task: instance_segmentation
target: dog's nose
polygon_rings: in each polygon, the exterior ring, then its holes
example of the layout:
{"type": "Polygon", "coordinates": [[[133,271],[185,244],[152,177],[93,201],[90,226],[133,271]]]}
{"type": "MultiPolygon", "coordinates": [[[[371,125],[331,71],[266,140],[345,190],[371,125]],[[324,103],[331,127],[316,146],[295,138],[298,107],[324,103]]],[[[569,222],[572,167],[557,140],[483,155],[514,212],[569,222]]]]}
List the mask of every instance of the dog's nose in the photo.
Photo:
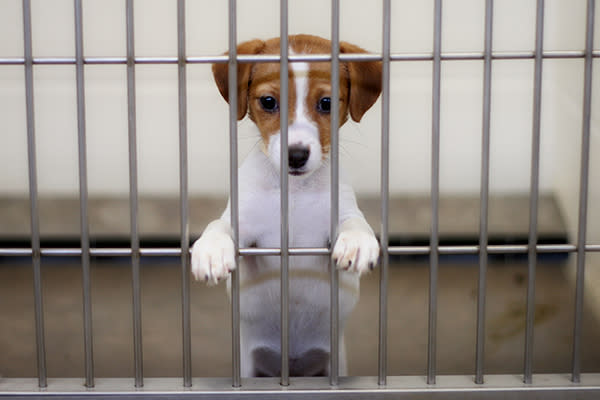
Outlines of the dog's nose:
{"type": "Polygon", "coordinates": [[[303,147],[294,146],[289,148],[288,159],[290,168],[297,169],[301,168],[305,165],[309,158],[310,154],[310,149],[303,147]]]}

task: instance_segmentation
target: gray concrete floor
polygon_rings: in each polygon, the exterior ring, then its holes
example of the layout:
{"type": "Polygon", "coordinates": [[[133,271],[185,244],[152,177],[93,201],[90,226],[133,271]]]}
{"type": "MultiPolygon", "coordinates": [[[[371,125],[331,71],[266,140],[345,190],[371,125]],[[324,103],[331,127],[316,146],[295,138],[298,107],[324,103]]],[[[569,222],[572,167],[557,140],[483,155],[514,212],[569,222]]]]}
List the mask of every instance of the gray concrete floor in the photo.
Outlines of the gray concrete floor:
{"type": "MultiPolygon", "coordinates": [[[[133,360],[131,268],[127,259],[96,259],[92,264],[93,338],[96,377],[133,377],[133,360]]],[[[177,260],[152,258],[141,265],[144,372],[147,377],[167,377],[182,376],[181,269],[177,260]]],[[[76,258],[44,258],[42,264],[45,328],[48,373],[50,377],[82,377],[84,368],[81,269],[76,258]]],[[[389,278],[389,375],[424,375],[426,371],[428,315],[428,265],[425,260],[404,259],[391,262],[389,278]]],[[[457,258],[441,262],[439,273],[437,363],[440,374],[470,374],[474,373],[478,267],[475,258],[457,258]]],[[[522,373],[526,303],[527,265],[521,258],[491,261],[488,272],[485,366],[486,373],[522,373]]],[[[574,300],[573,257],[548,263],[540,257],[536,280],[536,308],[534,348],[534,372],[568,372],[570,368],[574,300]]],[[[32,271],[30,260],[0,259],[0,375],[8,377],[30,377],[36,375],[36,365],[32,271]]],[[[228,376],[230,372],[230,308],[223,285],[212,288],[195,282],[191,285],[193,376],[228,376]]],[[[347,326],[346,333],[350,375],[377,375],[379,269],[362,279],[361,299],[347,326]]],[[[507,238],[526,236],[528,216],[527,196],[504,196],[490,198],[490,235],[507,238]]],[[[93,236],[129,238],[128,199],[90,199],[90,231],[93,236]]],[[[442,234],[476,238],[479,224],[479,204],[476,198],[444,198],[440,202],[440,230],[442,234]]],[[[42,238],[78,237],[78,200],[66,198],[41,199],[40,204],[42,238]]],[[[178,238],[178,199],[140,198],[140,227],[142,235],[178,238]]],[[[428,237],[430,209],[427,198],[391,198],[390,229],[407,237],[428,237]]],[[[588,286],[584,314],[583,371],[600,373],[600,320],[600,304],[592,297],[594,285],[588,286]]],[[[28,199],[0,198],[0,239],[28,238],[29,233],[28,199]]],[[[225,204],[224,199],[201,199],[190,200],[191,236],[196,238],[209,220],[215,218],[225,204]]],[[[552,196],[541,196],[539,214],[541,235],[564,235],[564,225],[552,196]]],[[[379,227],[379,199],[360,199],[359,203],[373,227],[379,227]]],[[[588,255],[588,279],[600,263],[600,254],[588,255]]]]}
{"type": "MultiPolygon", "coordinates": [[[[133,375],[133,362],[131,308],[131,271],[126,261],[104,260],[93,262],[92,284],[95,372],[97,377],[127,377],[133,375]]],[[[180,377],[182,368],[180,269],[176,263],[153,261],[142,266],[143,338],[144,372],[147,377],[180,377]]],[[[389,314],[389,375],[423,375],[426,370],[428,287],[428,265],[420,262],[392,263],[390,271],[389,314]]],[[[43,263],[47,358],[48,372],[50,377],[79,377],[83,375],[83,352],[81,272],[79,266],[68,261],[50,260],[43,263]]],[[[485,366],[487,373],[522,373],[525,317],[526,265],[517,261],[510,264],[491,264],[488,275],[485,366]]],[[[439,374],[471,374],[474,370],[477,267],[472,264],[441,263],[439,279],[438,366],[439,374]]],[[[534,372],[568,372],[570,368],[574,290],[568,276],[568,266],[564,264],[541,265],[537,272],[534,372]]],[[[13,264],[0,262],[0,374],[6,377],[27,377],[36,375],[36,362],[31,268],[27,263],[13,264]]],[[[229,306],[223,286],[211,288],[195,283],[191,286],[193,371],[194,376],[228,376],[230,372],[230,321],[229,306]]],[[[362,280],[361,299],[346,328],[350,375],[377,375],[378,270],[362,280]]],[[[585,307],[583,371],[600,372],[599,324],[590,308],[585,307]]]]}

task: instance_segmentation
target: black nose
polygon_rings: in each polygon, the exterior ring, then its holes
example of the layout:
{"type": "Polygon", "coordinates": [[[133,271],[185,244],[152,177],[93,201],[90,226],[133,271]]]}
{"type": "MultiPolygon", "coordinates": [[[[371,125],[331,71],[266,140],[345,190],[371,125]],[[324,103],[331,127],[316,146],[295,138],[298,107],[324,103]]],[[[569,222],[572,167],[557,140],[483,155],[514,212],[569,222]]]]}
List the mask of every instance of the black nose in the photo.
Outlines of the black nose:
{"type": "Polygon", "coordinates": [[[310,154],[310,150],[307,148],[294,146],[289,148],[288,159],[290,168],[297,169],[301,168],[305,165],[309,158],[310,154]]]}

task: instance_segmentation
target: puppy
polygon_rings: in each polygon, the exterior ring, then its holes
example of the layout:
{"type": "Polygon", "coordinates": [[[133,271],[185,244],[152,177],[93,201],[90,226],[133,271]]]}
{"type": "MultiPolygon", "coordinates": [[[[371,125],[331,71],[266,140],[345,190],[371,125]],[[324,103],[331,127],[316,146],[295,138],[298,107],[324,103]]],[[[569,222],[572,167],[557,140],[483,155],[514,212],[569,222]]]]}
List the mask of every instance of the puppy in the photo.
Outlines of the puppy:
{"type": "MultiPolygon", "coordinates": [[[[330,172],[328,160],[330,145],[331,63],[294,63],[289,63],[289,123],[288,132],[289,156],[289,247],[328,247],[330,240],[330,172]]],[[[261,146],[250,153],[239,169],[239,247],[280,248],[280,66],[276,63],[238,64],[238,93],[237,116],[240,121],[247,113],[261,135],[261,146]]],[[[329,302],[329,261],[327,256],[291,256],[289,260],[289,366],[290,376],[326,376],[329,372],[330,345],[329,302]]],[[[245,376],[280,376],[280,258],[271,256],[241,257],[239,264],[240,289],[241,373],[245,376]]],[[[331,255],[340,271],[339,290],[340,375],[347,375],[346,355],[343,332],[344,323],[358,301],[360,275],[374,268],[378,260],[379,246],[374,234],[357,205],[353,190],[348,184],[340,183],[338,236],[331,255]]],[[[192,271],[196,279],[211,284],[227,279],[229,293],[231,271],[237,267],[230,221],[230,204],[220,218],[210,223],[192,248],[192,271]]],[[[339,106],[340,126],[350,117],[357,123],[377,99],[381,91],[381,62],[345,62],[340,64],[339,106]]],[[[329,40],[307,35],[289,36],[289,54],[327,54],[332,50],[329,40]]],[[[275,38],[266,41],[254,40],[239,44],[237,54],[280,54],[280,40],[275,38]]],[[[228,101],[228,64],[214,64],[213,69],[215,81],[222,96],[228,101]]],[[[363,49],[348,43],[340,42],[340,53],[366,53],[363,49]]]]}

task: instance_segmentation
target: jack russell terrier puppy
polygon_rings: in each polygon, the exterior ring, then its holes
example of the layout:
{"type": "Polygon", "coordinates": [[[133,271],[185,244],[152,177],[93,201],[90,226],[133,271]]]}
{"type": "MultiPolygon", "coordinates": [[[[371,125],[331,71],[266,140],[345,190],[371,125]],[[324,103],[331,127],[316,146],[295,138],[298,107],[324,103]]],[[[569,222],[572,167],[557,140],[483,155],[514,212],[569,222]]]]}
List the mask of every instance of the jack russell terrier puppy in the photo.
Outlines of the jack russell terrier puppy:
{"type": "MultiPolygon", "coordinates": [[[[289,125],[288,129],[289,161],[289,247],[328,247],[330,240],[330,173],[328,159],[330,140],[331,71],[329,62],[308,63],[294,62],[289,64],[289,125]]],[[[238,64],[238,93],[237,116],[240,121],[247,113],[260,132],[262,146],[251,152],[239,169],[239,247],[280,248],[280,68],[278,63],[238,64]]],[[[289,260],[289,376],[326,376],[329,372],[330,344],[329,256],[291,256],[289,260]]],[[[239,265],[240,290],[241,374],[245,376],[280,376],[280,258],[275,256],[247,256],[241,258],[239,265]]],[[[345,321],[357,303],[359,295],[359,277],[376,266],[379,254],[378,241],[357,205],[353,190],[348,184],[340,183],[338,236],[331,255],[340,271],[339,289],[339,367],[341,376],[347,374],[343,329],[345,321]]],[[[196,279],[213,285],[229,277],[236,265],[229,204],[220,218],[210,223],[192,248],[191,268],[196,279]]],[[[350,117],[357,123],[377,99],[381,91],[381,62],[340,62],[339,104],[340,126],[350,117]]],[[[327,54],[332,50],[329,40],[307,35],[289,36],[289,54],[327,54]]],[[[265,41],[253,40],[239,44],[237,54],[280,54],[279,37],[265,41]]],[[[220,93],[228,101],[228,64],[214,64],[213,74],[220,93]]],[[[348,43],[340,42],[340,53],[366,53],[363,49],[348,43]]]]}

